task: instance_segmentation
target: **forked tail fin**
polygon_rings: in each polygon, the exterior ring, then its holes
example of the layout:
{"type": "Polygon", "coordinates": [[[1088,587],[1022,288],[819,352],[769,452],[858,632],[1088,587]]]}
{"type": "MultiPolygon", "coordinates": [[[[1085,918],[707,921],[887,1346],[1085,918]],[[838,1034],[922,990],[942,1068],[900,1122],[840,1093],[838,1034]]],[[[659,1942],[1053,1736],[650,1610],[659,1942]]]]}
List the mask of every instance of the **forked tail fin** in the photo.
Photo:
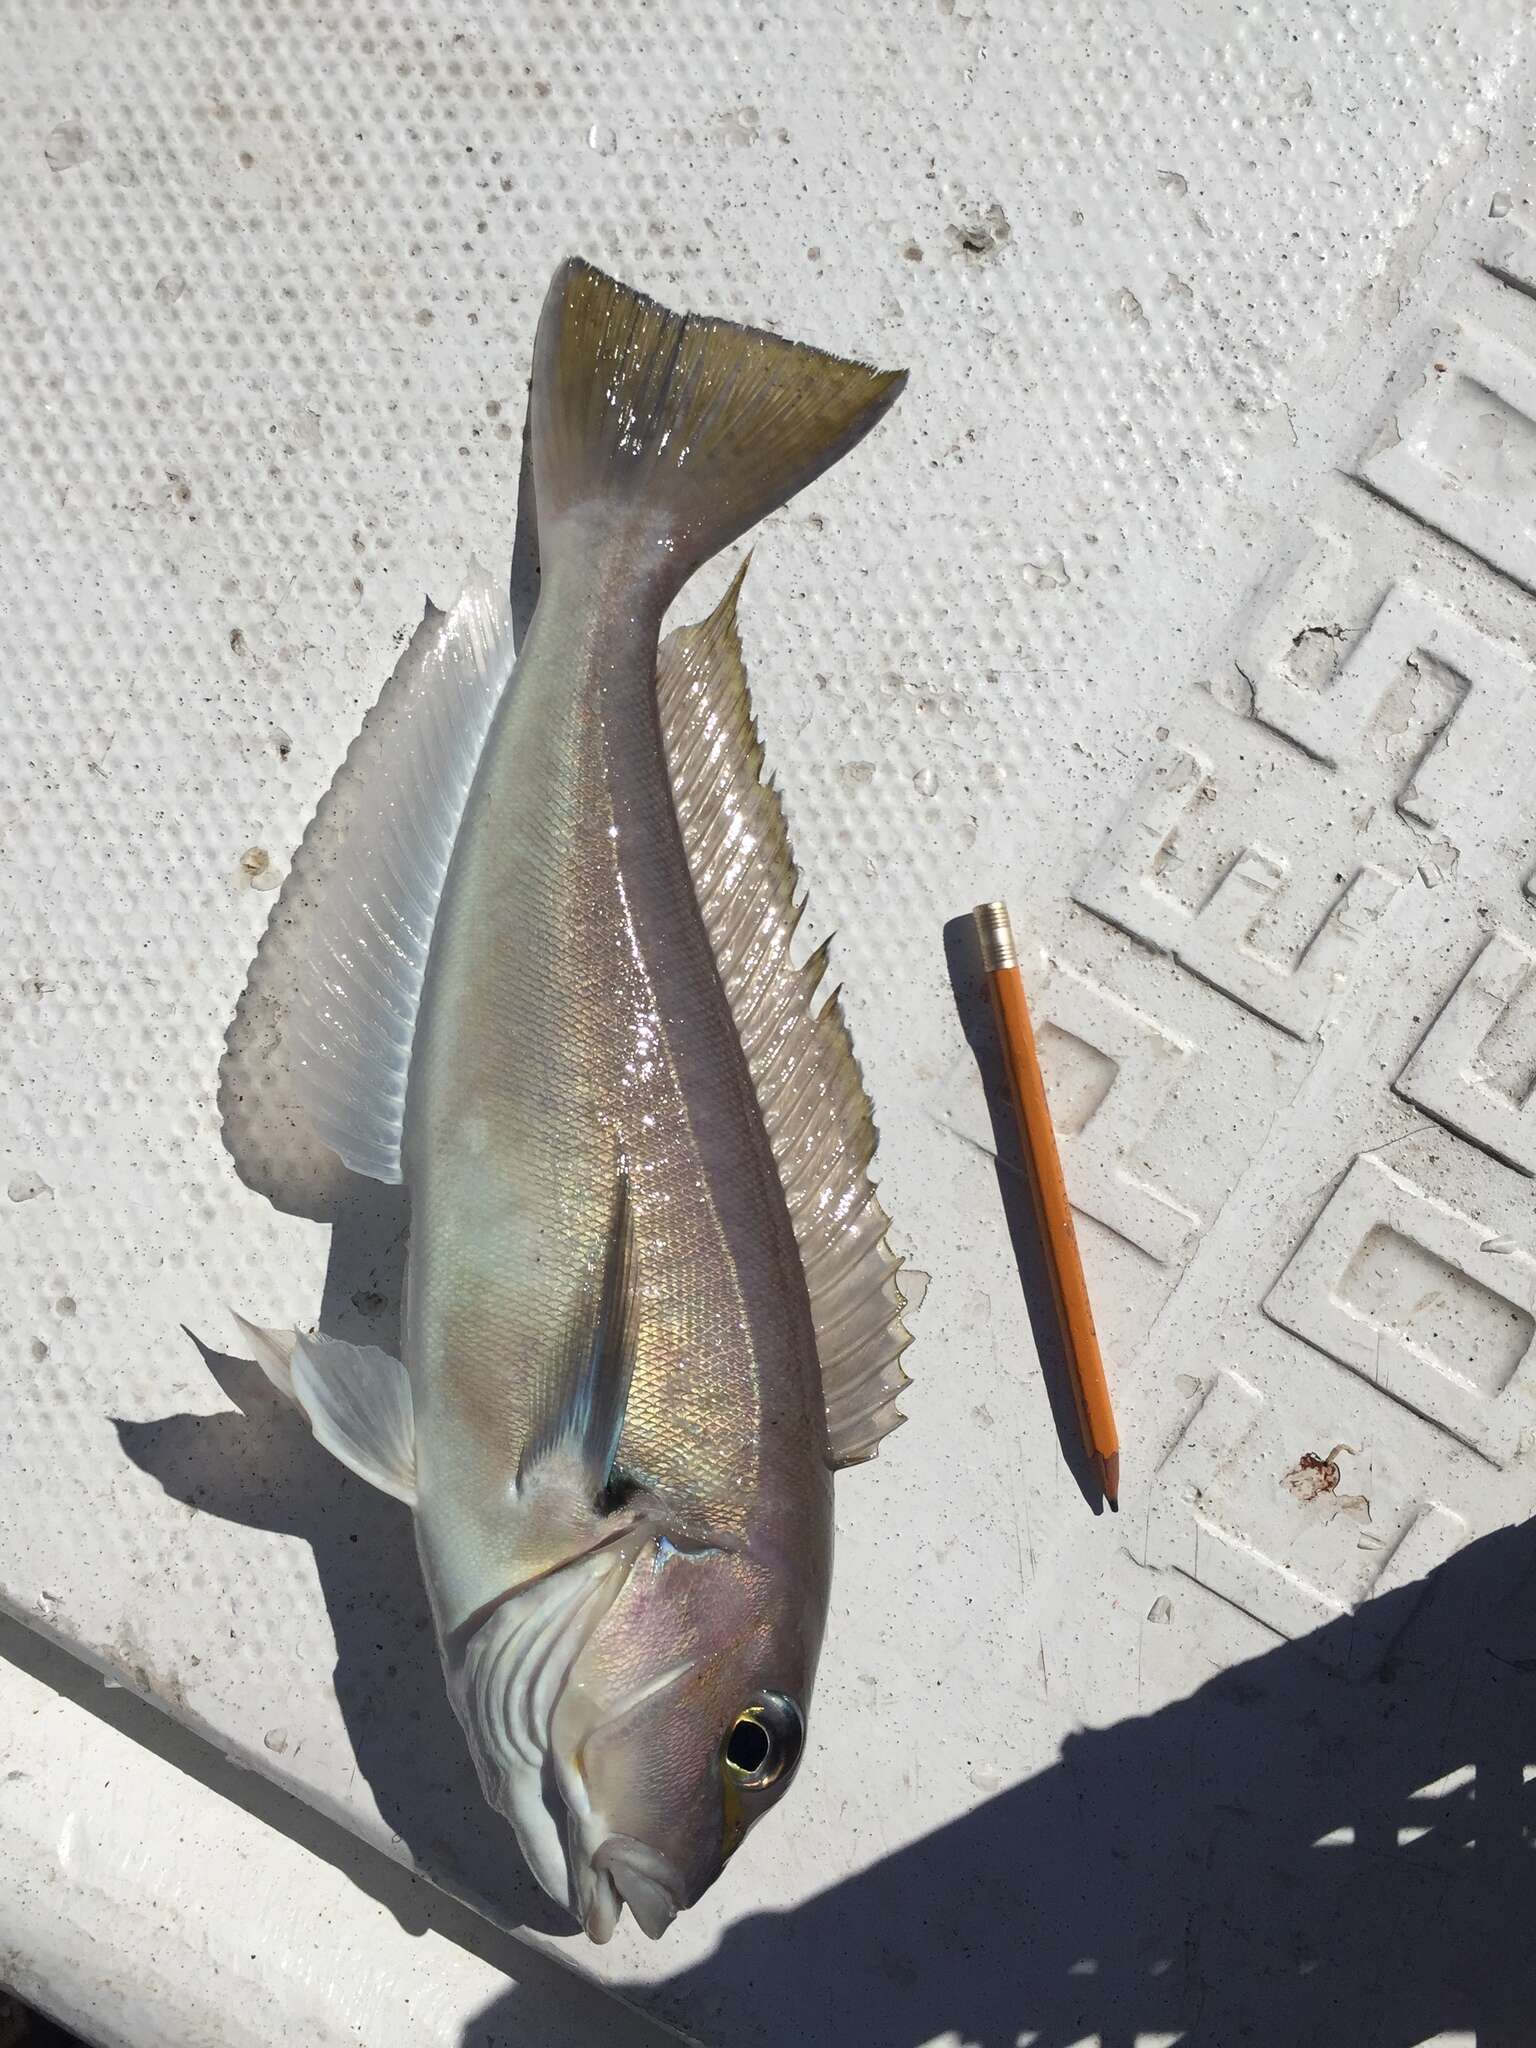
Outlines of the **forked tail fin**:
{"type": "Polygon", "coordinates": [[[899,394],[907,373],[881,371],[718,318],[676,315],[578,259],[569,259],[552,280],[540,321],[534,359],[533,444],[541,544],[546,548],[567,514],[590,508],[611,513],[643,548],[654,548],[669,558],[673,586],[826,469],[867,433],[899,394]]]}

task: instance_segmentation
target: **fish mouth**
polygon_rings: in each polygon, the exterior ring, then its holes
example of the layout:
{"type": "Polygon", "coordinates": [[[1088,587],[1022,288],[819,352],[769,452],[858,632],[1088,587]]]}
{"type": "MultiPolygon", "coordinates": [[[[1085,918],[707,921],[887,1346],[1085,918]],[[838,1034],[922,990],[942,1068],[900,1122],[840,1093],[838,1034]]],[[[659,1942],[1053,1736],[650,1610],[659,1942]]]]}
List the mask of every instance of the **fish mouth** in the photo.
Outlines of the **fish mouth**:
{"type": "Polygon", "coordinates": [[[622,1906],[627,1905],[643,1933],[653,1940],[661,1938],[679,1912],[686,1896],[686,1884],[678,1868],[660,1852],[628,1835],[610,1835],[593,1851],[588,1868],[591,1877],[583,1903],[583,1920],[589,1939],[604,1944],[612,1934],[622,1906]]]}

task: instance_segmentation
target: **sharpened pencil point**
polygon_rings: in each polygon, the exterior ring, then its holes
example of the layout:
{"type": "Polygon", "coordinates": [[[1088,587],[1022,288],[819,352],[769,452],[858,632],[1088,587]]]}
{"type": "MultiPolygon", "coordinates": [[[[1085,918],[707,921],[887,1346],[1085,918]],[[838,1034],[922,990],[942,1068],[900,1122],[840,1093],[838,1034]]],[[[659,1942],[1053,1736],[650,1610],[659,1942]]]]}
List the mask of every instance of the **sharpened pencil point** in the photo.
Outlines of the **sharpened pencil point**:
{"type": "Polygon", "coordinates": [[[1111,1512],[1119,1512],[1120,1462],[1118,1452],[1100,1457],[1102,1491],[1111,1512]]]}

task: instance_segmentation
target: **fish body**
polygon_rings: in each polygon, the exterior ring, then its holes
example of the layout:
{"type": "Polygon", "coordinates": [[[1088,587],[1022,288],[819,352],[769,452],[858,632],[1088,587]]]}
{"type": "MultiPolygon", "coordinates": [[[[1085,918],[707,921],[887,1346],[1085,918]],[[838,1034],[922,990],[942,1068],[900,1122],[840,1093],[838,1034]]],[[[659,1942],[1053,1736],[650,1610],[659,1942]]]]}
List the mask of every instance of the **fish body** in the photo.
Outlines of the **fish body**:
{"type": "MultiPolygon", "coordinates": [[[[558,542],[512,688],[499,711],[462,825],[434,940],[404,1140],[413,1207],[406,1342],[417,1389],[421,1532],[444,1622],[452,1628],[509,1584],[507,1485],[540,1419],[543,1361],[565,1359],[595,1253],[608,1239],[618,1173],[627,1173],[637,1274],[633,1370],[617,1462],[666,1502],[677,1540],[794,1528],[806,1571],[824,1588],[830,1544],[830,1488],[819,1368],[803,1271],[777,1169],[692,884],[673,804],[654,685],[659,625],[670,582],[578,513],[558,542]]],[[[519,1532],[539,1570],[545,1533],[537,1523],[519,1532]]]]}
{"type": "Polygon", "coordinates": [[[422,628],[388,788],[351,837],[328,891],[292,1024],[300,1091],[320,1132],[355,1170],[406,1183],[412,1204],[403,1361],[331,1340],[252,1331],[263,1363],[342,1461],[411,1504],[446,1680],[488,1798],[510,1819],[536,1876],[601,1941],[625,1904],[652,1936],[704,1891],[747,1830],[784,1792],[799,1758],[831,1584],[833,1467],[868,1456],[895,1422],[904,1332],[884,1213],[867,1178],[874,1130],[839,1012],[817,996],[826,952],[798,965],[790,949],[801,909],[779,802],[763,779],[735,621],[740,574],[712,618],[657,647],[662,615],[689,574],[863,436],[903,381],[721,321],[680,319],[583,264],[556,273],[536,342],[530,426],[542,572],[539,602],[514,668],[506,579],[473,574],[457,605],[422,628]]]}

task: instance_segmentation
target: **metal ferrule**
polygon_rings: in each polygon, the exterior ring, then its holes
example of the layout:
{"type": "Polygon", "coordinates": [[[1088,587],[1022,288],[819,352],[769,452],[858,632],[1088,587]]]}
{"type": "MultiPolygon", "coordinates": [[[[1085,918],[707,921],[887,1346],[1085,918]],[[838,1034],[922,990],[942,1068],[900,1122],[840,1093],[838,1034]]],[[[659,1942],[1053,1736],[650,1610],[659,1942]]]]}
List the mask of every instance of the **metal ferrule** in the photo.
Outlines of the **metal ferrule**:
{"type": "Polygon", "coordinates": [[[1018,955],[1008,910],[1004,901],[998,900],[978,905],[973,912],[984,966],[988,972],[1017,967],[1018,955]]]}

